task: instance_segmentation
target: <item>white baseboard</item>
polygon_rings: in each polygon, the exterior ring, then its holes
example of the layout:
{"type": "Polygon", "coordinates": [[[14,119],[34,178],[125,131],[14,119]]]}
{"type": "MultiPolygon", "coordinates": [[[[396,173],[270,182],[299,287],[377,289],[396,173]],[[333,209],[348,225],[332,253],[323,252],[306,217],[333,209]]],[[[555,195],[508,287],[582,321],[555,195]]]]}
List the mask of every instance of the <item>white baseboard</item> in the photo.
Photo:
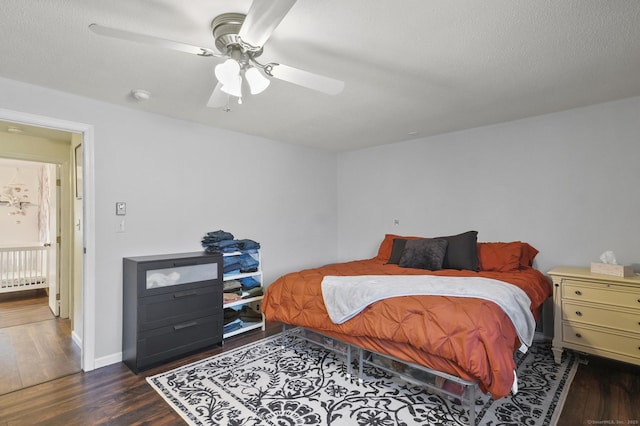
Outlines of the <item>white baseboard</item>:
{"type": "Polygon", "coordinates": [[[72,340],[78,347],[78,348],[82,349],[82,340],[80,336],[74,330],[71,334],[72,340]]]}
{"type": "MultiPolygon", "coordinates": [[[[104,367],[109,365],[118,363],[122,361],[122,353],[121,352],[94,359],[94,365],[93,369],[104,367]]],[[[72,341],[79,347],[77,348],[82,348],[82,338],[73,330],[71,333],[72,341]]]]}
{"type": "Polygon", "coordinates": [[[118,352],[120,353],[117,353],[98,358],[95,359],[95,369],[118,363],[122,361],[122,352],[118,352]]]}

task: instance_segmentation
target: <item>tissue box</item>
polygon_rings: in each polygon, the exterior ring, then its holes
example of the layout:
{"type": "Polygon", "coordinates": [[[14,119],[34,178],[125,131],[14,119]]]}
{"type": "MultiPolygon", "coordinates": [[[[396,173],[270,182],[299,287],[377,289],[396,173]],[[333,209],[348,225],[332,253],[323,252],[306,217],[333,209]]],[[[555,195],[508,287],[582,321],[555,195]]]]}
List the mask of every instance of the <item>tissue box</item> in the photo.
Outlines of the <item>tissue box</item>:
{"type": "Polygon", "coordinates": [[[633,266],[617,265],[613,264],[597,263],[593,262],[595,263],[591,263],[591,273],[595,273],[620,277],[629,277],[634,276],[633,266]]]}

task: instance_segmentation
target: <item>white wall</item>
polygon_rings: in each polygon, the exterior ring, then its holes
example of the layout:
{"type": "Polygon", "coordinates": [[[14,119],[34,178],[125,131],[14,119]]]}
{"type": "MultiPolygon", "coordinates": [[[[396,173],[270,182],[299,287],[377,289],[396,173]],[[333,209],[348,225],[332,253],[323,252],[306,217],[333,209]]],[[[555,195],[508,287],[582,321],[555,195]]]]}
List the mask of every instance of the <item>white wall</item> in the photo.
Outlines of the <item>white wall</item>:
{"type": "Polygon", "coordinates": [[[640,97],[574,110],[342,154],[338,160],[338,198],[339,260],[373,257],[385,233],[430,236],[444,235],[476,229],[480,241],[526,240],[538,249],[537,267],[545,272],[557,265],[587,266],[606,250],[613,250],[622,264],[640,263],[640,198],[637,193],[640,180],[640,97]],[[399,219],[400,225],[394,226],[393,219],[399,219]]]}
{"type": "Polygon", "coordinates": [[[539,249],[538,266],[543,272],[558,264],[586,265],[606,249],[614,250],[623,263],[638,262],[640,252],[639,227],[640,201],[634,192],[640,180],[640,169],[636,164],[640,154],[640,97],[632,99],[392,145],[344,153],[338,155],[162,117],[0,78],[1,108],[93,125],[95,137],[96,268],[95,279],[96,313],[96,358],[110,358],[121,351],[122,283],[122,257],[140,255],[201,250],[199,240],[205,232],[220,229],[262,242],[266,283],[289,271],[332,261],[343,260],[373,256],[385,232],[439,236],[476,228],[482,241],[526,240],[539,249]],[[126,231],[119,233],[114,202],[127,201],[126,231]]]}
{"type": "Polygon", "coordinates": [[[124,108],[1,78],[0,91],[3,108],[48,117],[93,125],[95,138],[95,168],[96,272],[95,276],[96,316],[96,358],[108,358],[121,351],[122,285],[122,258],[128,256],[194,251],[201,251],[200,239],[206,232],[221,229],[234,233],[236,237],[254,239],[262,244],[266,283],[291,270],[336,260],[336,154],[216,129],[124,108]],[[115,214],[115,201],[127,202],[125,233],[118,232],[118,218],[115,214]]]}

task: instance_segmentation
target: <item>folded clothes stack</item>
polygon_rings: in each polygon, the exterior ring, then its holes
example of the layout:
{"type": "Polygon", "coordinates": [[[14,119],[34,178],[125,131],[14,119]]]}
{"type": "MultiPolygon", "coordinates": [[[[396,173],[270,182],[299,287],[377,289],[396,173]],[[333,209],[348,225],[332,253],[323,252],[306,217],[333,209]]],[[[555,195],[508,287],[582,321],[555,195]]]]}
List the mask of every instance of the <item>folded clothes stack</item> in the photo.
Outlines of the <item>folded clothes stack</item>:
{"type": "Polygon", "coordinates": [[[262,321],[262,314],[247,306],[243,306],[241,309],[225,308],[224,311],[224,334],[241,328],[249,323],[253,323],[262,321]]]}
{"type": "Polygon", "coordinates": [[[241,284],[243,290],[248,290],[261,285],[261,283],[257,280],[252,277],[248,277],[244,278],[240,278],[239,280],[241,284]]]}
{"type": "Polygon", "coordinates": [[[259,264],[258,260],[253,257],[250,253],[246,253],[242,252],[242,254],[235,256],[225,257],[223,260],[223,273],[226,275],[233,275],[242,273],[257,272],[259,264]]]}
{"type": "Polygon", "coordinates": [[[204,236],[202,241],[203,245],[206,243],[216,243],[221,241],[232,240],[234,239],[234,235],[228,232],[221,230],[209,232],[204,236]]]}
{"type": "Polygon", "coordinates": [[[241,278],[237,280],[228,280],[223,283],[223,293],[238,293],[247,292],[255,288],[260,287],[261,283],[252,277],[247,277],[245,278],[241,278]]]}
{"type": "Polygon", "coordinates": [[[261,247],[258,242],[248,239],[234,239],[234,235],[228,232],[221,230],[209,232],[202,238],[201,243],[206,252],[211,253],[230,253],[239,251],[242,252],[254,252],[261,247]]]}
{"type": "Polygon", "coordinates": [[[224,290],[223,297],[224,303],[230,303],[238,300],[250,298],[259,296],[263,295],[263,289],[259,285],[251,287],[247,287],[238,282],[239,281],[228,281],[224,283],[224,290]]]}

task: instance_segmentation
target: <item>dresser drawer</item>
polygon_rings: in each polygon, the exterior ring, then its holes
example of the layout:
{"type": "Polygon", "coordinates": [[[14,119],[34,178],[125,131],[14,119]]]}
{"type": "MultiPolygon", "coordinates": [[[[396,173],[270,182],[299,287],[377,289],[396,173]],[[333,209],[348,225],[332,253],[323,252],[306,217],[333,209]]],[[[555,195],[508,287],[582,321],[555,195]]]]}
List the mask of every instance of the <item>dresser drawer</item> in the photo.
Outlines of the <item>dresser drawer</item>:
{"type": "Polygon", "coordinates": [[[196,259],[177,260],[167,265],[165,261],[155,269],[149,269],[145,271],[144,282],[140,282],[140,295],[144,296],[147,290],[166,288],[178,289],[182,286],[197,282],[201,282],[214,280],[218,278],[219,268],[219,264],[208,262],[208,258],[198,258],[196,259]]]}
{"type": "Polygon", "coordinates": [[[598,325],[631,332],[640,333],[640,313],[633,313],[603,309],[596,307],[581,305],[574,302],[567,301],[562,303],[562,308],[563,320],[585,323],[594,325],[598,325]]]}
{"type": "Polygon", "coordinates": [[[563,323],[563,338],[564,342],[583,346],[586,348],[592,348],[596,350],[601,350],[635,358],[640,362],[640,336],[630,336],[619,334],[615,334],[605,331],[588,328],[573,324],[563,323]]]}
{"type": "Polygon", "coordinates": [[[223,294],[222,284],[218,283],[214,283],[207,287],[195,288],[188,290],[139,298],[138,321],[139,331],[142,331],[186,321],[193,318],[203,317],[209,315],[219,309],[222,304],[223,294]]]}
{"type": "Polygon", "coordinates": [[[219,314],[202,318],[198,318],[174,325],[142,332],[138,341],[138,352],[137,367],[141,369],[158,362],[163,361],[209,346],[222,343],[223,315],[219,314]]]}
{"type": "Polygon", "coordinates": [[[630,290],[626,287],[603,284],[597,284],[579,281],[569,280],[563,280],[562,285],[562,299],[566,299],[586,301],[601,304],[640,309],[640,290],[630,290]]]}

